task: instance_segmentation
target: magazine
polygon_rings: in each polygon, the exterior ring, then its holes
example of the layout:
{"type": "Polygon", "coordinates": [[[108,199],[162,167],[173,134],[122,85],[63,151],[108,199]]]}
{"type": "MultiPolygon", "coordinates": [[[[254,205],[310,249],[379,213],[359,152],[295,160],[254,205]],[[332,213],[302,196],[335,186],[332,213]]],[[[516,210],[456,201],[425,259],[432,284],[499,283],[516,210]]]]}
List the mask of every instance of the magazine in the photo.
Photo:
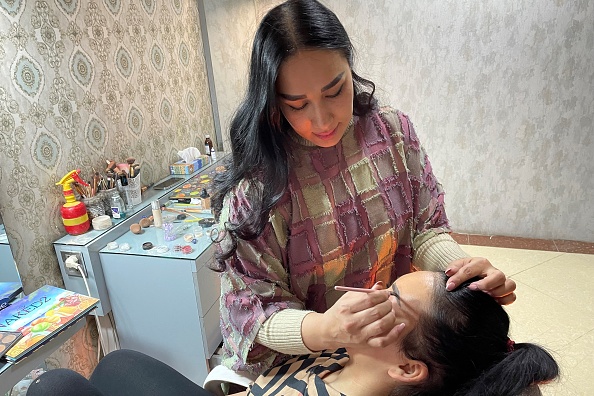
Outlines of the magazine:
{"type": "Polygon", "coordinates": [[[0,358],[4,356],[4,354],[14,346],[22,337],[22,333],[18,332],[0,331],[0,358]]]}
{"type": "Polygon", "coordinates": [[[14,298],[16,298],[22,291],[22,287],[20,282],[0,282],[0,310],[1,310],[8,306],[14,298]]]}
{"type": "Polygon", "coordinates": [[[90,297],[55,287],[46,285],[26,296],[17,300],[0,312],[0,331],[20,331],[23,336],[17,344],[7,351],[5,356],[8,361],[15,361],[25,356],[32,350],[45,343],[63,329],[69,326],[97,306],[99,299],[90,297]]]}

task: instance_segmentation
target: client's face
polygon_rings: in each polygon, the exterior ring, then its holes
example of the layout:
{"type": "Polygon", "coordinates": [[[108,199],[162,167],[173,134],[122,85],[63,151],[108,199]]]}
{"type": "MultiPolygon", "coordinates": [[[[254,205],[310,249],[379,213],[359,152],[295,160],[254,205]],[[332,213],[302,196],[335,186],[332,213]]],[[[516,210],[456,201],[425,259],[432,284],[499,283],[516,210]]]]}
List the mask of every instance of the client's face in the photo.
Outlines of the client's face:
{"type": "Polygon", "coordinates": [[[434,284],[436,277],[434,272],[426,271],[418,271],[403,276],[397,279],[392,288],[395,293],[399,296],[390,297],[395,315],[398,323],[402,322],[406,324],[404,329],[399,338],[400,340],[407,334],[415,329],[421,314],[429,309],[434,289],[434,284]]]}
{"type": "MultiPolygon", "coordinates": [[[[398,364],[405,361],[406,357],[401,347],[401,342],[410,332],[417,331],[417,325],[421,315],[428,311],[431,307],[436,279],[436,273],[427,271],[418,271],[403,276],[397,279],[392,289],[398,296],[391,296],[392,308],[396,318],[396,323],[405,323],[405,326],[394,343],[383,348],[366,347],[364,351],[355,351],[371,357],[376,362],[381,362],[389,365],[398,364]]],[[[352,353],[351,348],[348,354],[352,353]]]]}

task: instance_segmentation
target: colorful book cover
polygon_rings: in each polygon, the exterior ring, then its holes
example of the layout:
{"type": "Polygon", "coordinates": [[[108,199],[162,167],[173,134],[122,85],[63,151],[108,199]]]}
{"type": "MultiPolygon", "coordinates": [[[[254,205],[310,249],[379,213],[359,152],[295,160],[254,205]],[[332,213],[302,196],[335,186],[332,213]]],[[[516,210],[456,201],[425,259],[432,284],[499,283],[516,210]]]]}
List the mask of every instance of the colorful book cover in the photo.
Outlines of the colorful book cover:
{"type": "Polygon", "coordinates": [[[19,295],[22,291],[22,287],[20,282],[0,282],[0,310],[6,308],[15,297],[19,295]]]}
{"type": "Polygon", "coordinates": [[[98,299],[90,297],[55,287],[46,285],[26,296],[13,302],[10,306],[0,312],[0,331],[20,331],[24,337],[6,353],[6,360],[15,361],[22,357],[35,348],[45,343],[54,336],[86,314],[98,304],[98,299]]]}
{"type": "Polygon", "coordinates": [[[22,333],[18,332],[0,331],[0,358],[2,358],[6,352],[12,348],[22,337],[22,333]]]}

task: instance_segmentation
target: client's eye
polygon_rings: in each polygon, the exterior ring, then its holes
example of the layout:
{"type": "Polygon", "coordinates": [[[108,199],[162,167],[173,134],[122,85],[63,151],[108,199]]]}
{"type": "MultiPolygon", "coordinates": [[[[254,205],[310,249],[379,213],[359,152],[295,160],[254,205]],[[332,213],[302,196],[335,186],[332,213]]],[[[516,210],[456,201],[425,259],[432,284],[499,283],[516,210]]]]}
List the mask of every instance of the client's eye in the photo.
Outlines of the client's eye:
{"type": "Polygon", "coordinates": [[[295,111],[299,111],[304,109],[307,105],[307,103],[305,103],[301,106],[297,107],[289,105],[288,105],[291,110],[295,111]]]}
{"type": "Polygon", "coordinates": [[[396,285],[396,283],[393,283],[391,287],[392,290],[390,294],[394,296],[396,299],[399,306],[401,306],[401,300],[399,291],[396,285]]]}

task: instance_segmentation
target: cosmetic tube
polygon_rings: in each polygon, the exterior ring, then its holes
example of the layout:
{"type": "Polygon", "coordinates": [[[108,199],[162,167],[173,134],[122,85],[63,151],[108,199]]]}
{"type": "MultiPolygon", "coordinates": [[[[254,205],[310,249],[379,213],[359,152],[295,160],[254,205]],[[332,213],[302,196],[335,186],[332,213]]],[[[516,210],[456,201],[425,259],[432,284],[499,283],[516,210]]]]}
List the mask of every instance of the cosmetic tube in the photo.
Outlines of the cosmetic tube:
{"type": "Polygon", "coordinates": [[[161,209],[158,200],[156,200],[151,202],[152,212],[153,216],[154,226],[158,228],[162,228],[163,221],[161,209]]]}

